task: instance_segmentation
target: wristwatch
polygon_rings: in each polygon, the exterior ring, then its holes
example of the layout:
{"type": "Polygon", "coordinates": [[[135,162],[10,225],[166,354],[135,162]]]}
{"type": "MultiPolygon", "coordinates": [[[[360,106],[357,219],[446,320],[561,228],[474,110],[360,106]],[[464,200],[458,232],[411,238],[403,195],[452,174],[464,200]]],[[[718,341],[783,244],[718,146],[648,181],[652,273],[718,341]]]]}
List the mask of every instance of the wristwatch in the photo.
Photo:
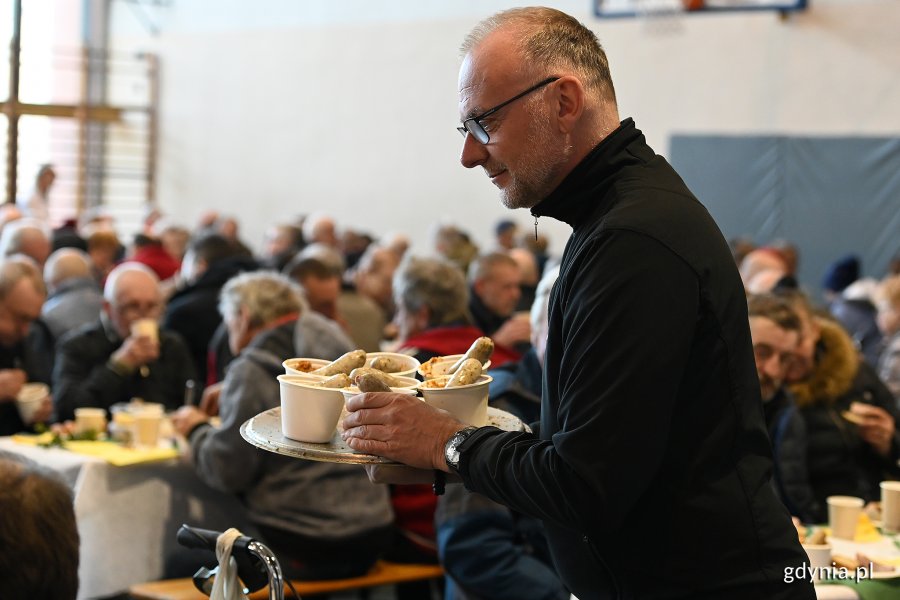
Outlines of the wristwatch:
{"type": "Polygon", "coordinates": [[[460,458],[459,446],[473,433],[478,429],[474,426],[470,426],[457,431],[447,442],[444,449],[444,454],[447,465],[454,471],[458,471],[460,458]]]}

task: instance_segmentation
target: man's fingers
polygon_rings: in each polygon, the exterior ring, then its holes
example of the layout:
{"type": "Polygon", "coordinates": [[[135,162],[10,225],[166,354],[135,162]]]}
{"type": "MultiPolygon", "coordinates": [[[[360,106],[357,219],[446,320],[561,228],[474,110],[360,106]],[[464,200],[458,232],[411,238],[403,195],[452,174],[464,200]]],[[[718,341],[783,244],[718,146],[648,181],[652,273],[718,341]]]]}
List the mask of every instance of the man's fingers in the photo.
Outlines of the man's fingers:
{"type": "Polygon", "coordinates": [[[346,407],[348,411],[352,413],[364,408],[377,408],[385,406],[393,400],[396,394],[381,392],[376,393],[360,393],[349,398],[346,402],[346,407]]]}

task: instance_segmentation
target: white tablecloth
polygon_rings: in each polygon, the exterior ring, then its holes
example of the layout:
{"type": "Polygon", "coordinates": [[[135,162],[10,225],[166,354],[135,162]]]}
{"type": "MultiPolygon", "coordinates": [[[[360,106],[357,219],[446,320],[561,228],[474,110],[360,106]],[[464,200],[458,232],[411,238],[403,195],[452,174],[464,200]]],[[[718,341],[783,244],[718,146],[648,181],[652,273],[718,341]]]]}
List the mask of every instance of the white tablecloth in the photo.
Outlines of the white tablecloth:
{"type": "Polygon", "coordinates": [[[177,460],[122,467],[115,467],[98,458],[80,455],[56,448],[47,449],[19,444],[8,438],[0,438],[0,449],[23,455],[60,473],[74,490],[74,503],[80,538],[79,599],[111,595],[125,590],[132,584],[163,578],[166,561],[177,553],[184,554],[175,541],[175,533],[182,523],[218,530],[232,526],[248,530],[240,504],[235,497],[214,491],[199,481],[190,465],[177,460]]]}

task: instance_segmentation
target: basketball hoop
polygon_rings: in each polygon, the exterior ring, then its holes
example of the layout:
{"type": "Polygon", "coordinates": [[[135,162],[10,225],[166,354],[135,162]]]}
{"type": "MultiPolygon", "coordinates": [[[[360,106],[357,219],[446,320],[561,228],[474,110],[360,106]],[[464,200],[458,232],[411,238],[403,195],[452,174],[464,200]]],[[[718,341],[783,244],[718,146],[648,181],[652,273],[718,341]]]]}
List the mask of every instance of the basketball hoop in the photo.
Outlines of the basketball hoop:
{"type": "Polygon", "coordinates": [[[642,21],[644,32],[657,35],[679,34],[683,29],[682,17],[685,11],[694,9],[688,7],[697,4],[702,5],[702,0],[632,0],[636,17],[642,21]]]}

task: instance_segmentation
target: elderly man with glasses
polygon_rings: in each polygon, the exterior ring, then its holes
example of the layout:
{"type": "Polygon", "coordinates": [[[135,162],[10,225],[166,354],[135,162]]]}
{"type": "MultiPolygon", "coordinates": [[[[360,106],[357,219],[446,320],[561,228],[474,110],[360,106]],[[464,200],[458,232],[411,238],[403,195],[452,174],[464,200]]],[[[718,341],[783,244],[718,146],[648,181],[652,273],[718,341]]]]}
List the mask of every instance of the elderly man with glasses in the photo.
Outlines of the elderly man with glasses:
{"type": "Polygon", "coordinates": [[[420,402],[395,394],[361,394],[349,399],[344,437],[354,449],[378,454],[418,467],[457,473],[467,488],[544,521],[554,562],[565,585],[579,598],[814,599],[810,582],[784,582],[807,561],[789,516],[771,485],[772,463],[754,365],[743,287],[726,242],[710,216],[669,164],[651,149],[631,119],[620,121],[606,56],[593,33],[568,15],[542,7],[502,12],[476,26],[465,41],[459,81],[459,104],[465,138],[460,162],[467,168],[481,167],[499,189],[504,205],[566,222],[573,228],[551,298],[540,424],[533,433],[470,427],[420,402]]]}
{"type": "Polygon", "coordinates": [[[98,321],[66,334],[59,342],[53,376],[54,399],[58,419],[73,419],[75,407],[108,407],[114,404],[140,398],[147,402],[161,403],[171,409],[182,406],[186,382],[196,377],[188,348],[182,338],[173,332],[157,329],[156,324],[162,313],[163,301],[158,278],[149,268],[141,264],[128,262],[116,267],[109,275],[105,284],[103,305],[98,321]]]}

